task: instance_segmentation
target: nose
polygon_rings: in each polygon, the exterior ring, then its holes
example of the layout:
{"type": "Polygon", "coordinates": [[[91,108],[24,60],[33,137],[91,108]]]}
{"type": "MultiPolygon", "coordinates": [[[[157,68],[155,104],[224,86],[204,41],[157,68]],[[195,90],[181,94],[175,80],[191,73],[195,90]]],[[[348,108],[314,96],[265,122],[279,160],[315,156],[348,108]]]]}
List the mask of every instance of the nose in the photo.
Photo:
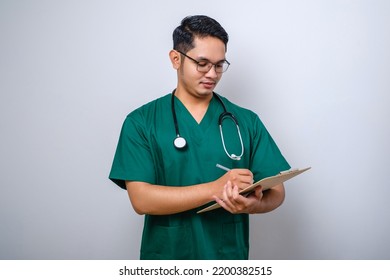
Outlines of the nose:
{"type": "Polygon", "coordinates": [[[206,72],[206,77],[214,78],[218,77],[218,73],[216,71],[216,65],[212,65],[212,66],[208,72],[206,72]]]}

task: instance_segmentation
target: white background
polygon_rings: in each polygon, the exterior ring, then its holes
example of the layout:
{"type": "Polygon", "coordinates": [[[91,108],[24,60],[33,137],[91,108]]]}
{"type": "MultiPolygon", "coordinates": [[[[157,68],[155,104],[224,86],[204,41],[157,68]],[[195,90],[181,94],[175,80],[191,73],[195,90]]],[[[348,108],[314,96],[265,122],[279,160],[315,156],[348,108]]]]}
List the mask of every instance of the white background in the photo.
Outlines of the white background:
{"type": "Polygon", "coordinates": [[[174,1],[102,1],[22,1],[0,0],[0,259],[138,259],[143,219],[133,212],[126,193],[107,180],[122,123],[128,113],[143,104],[171,91],[176,86],[176,74],[169,62],[168,53],[172,46],[172,31],[186,15],[205,14],[217,19],[230,35],[227,57],[232,64],[216,90],[233,101],[258,113],[292,167],[312,166],[311,170],[286,183],[287,196],[284,204],[273,213],[251,216],[251,259],[390,259],[390,188],[390,124],[389,102],[390,86],[390,2],[385,0],[251,1],[222,0],[174,1]]]}

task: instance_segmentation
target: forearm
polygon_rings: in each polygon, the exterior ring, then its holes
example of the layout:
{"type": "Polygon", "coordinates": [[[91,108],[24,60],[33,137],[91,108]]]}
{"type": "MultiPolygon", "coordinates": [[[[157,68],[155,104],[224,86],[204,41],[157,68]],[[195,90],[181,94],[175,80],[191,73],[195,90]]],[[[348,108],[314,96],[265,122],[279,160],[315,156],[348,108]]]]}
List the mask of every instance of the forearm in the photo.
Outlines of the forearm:
{"type": "Polygon", "coordinates": [[[165,215],[178,213],[198,207],[212,200],[213,195],[220,195],[222,188],[214,182],[211,182],[197,185],[182,187],[176,187],[153,185],[142,182],[133,182],[127,181],[126,185],[130,200],[134,209],[138,214],[142,214],[165,215]]]}
{"type": "Polygon", "coordinates": [[[126,187],[132,204],[135,211],[139,214],[166,215],[173,214],[189,210],[203,205],[208,202],[212,201],[214,196],[221,197],[223,192],[224,186],[227,181],[232,181],[239,189],[243,189],[253,183],[253,175],[251,171],[247,169],[232,169],[216,180],[211,182],[188,186],[169,186],[155,185],[143,182],[131,181],[126,181],[126,187]]]}

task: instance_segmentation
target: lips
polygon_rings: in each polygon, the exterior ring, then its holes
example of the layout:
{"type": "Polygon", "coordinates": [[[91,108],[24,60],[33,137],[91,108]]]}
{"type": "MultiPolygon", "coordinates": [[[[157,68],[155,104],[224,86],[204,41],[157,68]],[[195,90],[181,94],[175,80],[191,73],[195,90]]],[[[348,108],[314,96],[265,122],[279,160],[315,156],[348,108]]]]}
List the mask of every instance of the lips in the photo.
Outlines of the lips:
{"type": "Polygon", "coordinates": [[[202,85],[207,89],[211,89],[215,87],[216,83],[211,81],[204,81],[206,82],[201,82],[202,85]]]}

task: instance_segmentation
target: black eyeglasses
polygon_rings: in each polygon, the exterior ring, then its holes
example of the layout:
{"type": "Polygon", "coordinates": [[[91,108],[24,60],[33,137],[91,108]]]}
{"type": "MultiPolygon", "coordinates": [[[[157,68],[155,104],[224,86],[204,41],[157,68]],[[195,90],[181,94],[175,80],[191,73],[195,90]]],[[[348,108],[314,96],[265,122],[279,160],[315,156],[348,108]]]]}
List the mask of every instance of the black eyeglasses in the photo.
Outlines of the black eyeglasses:
{"type": "Polygon", "coordinates": [[[229,67],[230,63],[226,60],[221,61],[215,64],[214,64],[209,61],[205,60],[199,61],[189,56],[182,52],[177,50],[179,53],[188,58],[197,64],[197,71],[204,73],[206,73],[210,71],[210,69],[214,66],[216,73],[221,73],[226,72],[229,67]]]}

